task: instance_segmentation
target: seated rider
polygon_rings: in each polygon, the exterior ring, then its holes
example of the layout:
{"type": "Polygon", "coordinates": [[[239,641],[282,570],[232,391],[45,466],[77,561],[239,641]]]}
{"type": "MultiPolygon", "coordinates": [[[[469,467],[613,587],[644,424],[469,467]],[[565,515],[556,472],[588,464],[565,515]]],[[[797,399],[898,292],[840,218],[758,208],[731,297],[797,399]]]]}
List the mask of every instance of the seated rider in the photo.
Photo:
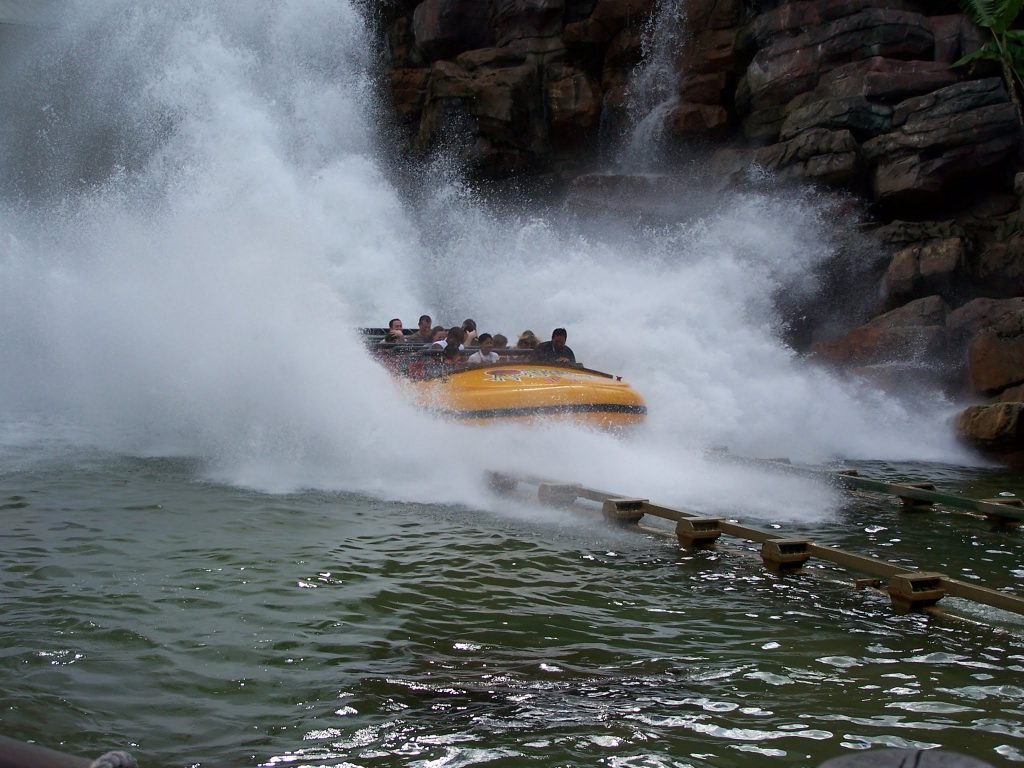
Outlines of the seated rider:
{"type": "Polygon", "coordinates": [[[471,355],[469,357],[467,362],[471,365],[492,365],[499,362],[499,356],[493,350],[495,345],[493,337],[487,333],[483,333],[478,337],[479,345],[479,350],[471,355]]]}
{"type": "Polygon", "coordinates": [[[533,353],[533,359],[537,361],[546,362],[575,363],[575,357],[572,349],[566,345],[567,331],[563,328],[556,328],[552,333],[551,341],[538,344],[533,353]]]}
{"type": "Polygon", "coordinates": [[[399,318],[390,319],[388,330],[381,343],[403,343],[405,339],[402,322],[399,318]]]}
{"type": "Polygon", "coordinates": [[[460,350],[458,345],[454,343],[449,343],[444,349],[442,355],[442,369],[451,369],[461,367],[463,363],[460,350]]]}
{"type": "Polygon", "coordinates": [[[477,325],[473,319],[465,319],[461,327],[464,332],[464,344],[468,346],[473,344],[477,337],[477,325]]]}
{"type": "Polygon", "coordinates": [[[418,325],[418,330],[408,337],[407,342],[415,344],[424,345],[431,343],[433,339],[432,334],[432,318],[428,315],[424,314],[419,318],[418,325]]]}
{"type": "Polygon", "coordinates": [[[464,349],[464,344],[466,335],[464,330],[460,327],[454,326],[447,330],[445,338],[439,341],[435,341],[430,347],[434,349],[446,349],[449,345],[453,345],[460,351],[464,349]]]}
{"type": "Polygon", "coordinates": [[[526,349],[531,350],[536,348],[539,342],[539,341],[535,334],[530,330],[525,330],[519,335],[516,346],[517,349],[526,349]]]}
{"type": "MultiPolygon", "coordinates": [[[[432,348],[435,343],[444,341],[447,334],[447,330],[444,326],[439,325],[432,327],[430,341],[423,348],[432,348]]],[[[442,348],[441,346],[436,348],[442,348]]]]}

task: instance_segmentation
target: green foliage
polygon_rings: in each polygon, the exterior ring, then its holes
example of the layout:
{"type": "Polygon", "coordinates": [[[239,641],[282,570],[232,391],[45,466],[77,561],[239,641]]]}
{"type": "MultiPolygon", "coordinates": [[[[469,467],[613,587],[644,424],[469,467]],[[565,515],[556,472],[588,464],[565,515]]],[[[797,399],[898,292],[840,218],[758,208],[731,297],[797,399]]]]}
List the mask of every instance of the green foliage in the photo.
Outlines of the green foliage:
{"type": "Polygon", "coordinates": [[[961,0],[961,5],[967,14],[977,26],[990,29],[995,33],[1006,33],[1024,8],[1024,0],[961,0]]]}
{"type": "Polygon", "coordinates": [[[961,6],[972,21],[979,27],[989,31],[992,38],[976,51],[963,57],[951,66],[955,67],[964,66],[977,61],[994,61],[999,63],[1012,101],[1020,107],[1018,89],[1024,90],[1024,29],[1011,29],[1024,9],[1024,0],[960,0],[961,6]]]}

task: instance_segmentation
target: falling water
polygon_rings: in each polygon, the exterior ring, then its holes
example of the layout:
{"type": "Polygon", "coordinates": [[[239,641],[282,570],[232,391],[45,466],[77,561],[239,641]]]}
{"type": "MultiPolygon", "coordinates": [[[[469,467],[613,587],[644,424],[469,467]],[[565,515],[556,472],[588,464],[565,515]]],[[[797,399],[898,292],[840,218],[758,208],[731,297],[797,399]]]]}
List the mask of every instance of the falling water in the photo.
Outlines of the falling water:
{"type": "Polygon", "coordinates": [[[486,468],[565,479],[912,561],[927,546],[929,566],[1013,588],[1020,576],[1020,540],[941,519],[949,536],[921,537],[920,519],[843,500],[827,485],[715,462],[709,449],[820,462],[836,457],[967,462],[944,421],[951,407],[933,392],[899,399],[810,365],[788,348],[776,296],[798,303],[820,291],[817,276],[855,224],[828,198],[767,190],[714,198],[692,188],[700,213],[657,227],[589,222],[513,200],[482,200],[446,160],[390,176],[399,158],[378,118],[372,37],[356,0],[264,0],[185,3],[78,0],[0,68],[0,580],[6,611],[0,626],[0,731],[83,756],[126,747],[145,765],[540,765],[680,765],[737,768],[759,759],[796,767],[874,746],[975,745],[983,757],[1020,762],[1020,639],[890,614],[882,601],[826,578],[775,578],[744,552],[694,552],[517,498],[497,499],[481,481],[486,468]],[[629,436],[559,426],[473,428],[426,417],[368,355],[354,329],[426,313],[447,324],[473,316],[483,331],[566,328],[578,358],[623,376],[647,399],[649,419],[629,436]]]}
{"type": "MultiPolygon", "coordinates": [[[[427,500],[479,501],[479,471],[496,463],[525,470],[556,466],[566,475],[675,488],[681,473],[692,474],[694,495],[717,484],[699,456],[709,446],[815,460],[839,456],[963,459],[943,422],[949,406],[937,400],[908,404],[808,365],[785,346],[772,295],[814,293],[813,268],[835,250],[836,212],[812,194],[785,198],[763,193],[732,196],[706,217],[659,230],[598,232],[554,214],[494,213],[454,178],[427,194],[404,194],[386,177],[381,136],[373,123],[372,41],[354,2],[297,1],[254,5],[73,3],[31,57],[8,69],[4,82],[3,200],[0,204],[0,397],[7,441],[69,441],[127,454],[195,456],[210,476],[265,488],[330,487],[427,500]],[[651,418],[631,441],[577,430],[553,436],[518,428],[478,430],[433,421],[409,408],[400,391],[364,353],[352,329],[398,315],[411,322],[423,311],[448,324],[472,316],[491,333],[570,327],[570,343],[585,362],[624,375],[648,400],[651,418]],[[398,453],[412,471],[397,476],[385,470],[398,453]],[[434,473],[441,445],[451,476],[434,473]]],[[[657,24],[654,59],[637,75],[658,99],[671,90],[664,60],[680,38],[681,24],[657,24]]],[[[662,3],[659,14],[680,20],[677,3],[662,3]]]]}
{"type": "Polygon", "coordinates": [[[627,88],[626,100],[627,128],[618,164],[625,170],[634,172],[663,168],[664,142],[667,122],[674,108],[679,105],[681,80],[678,67],[679,57],[687,38],[686,13],[682,0],[658,0],[650,16],[645,23],[641,39],[641,61],[634,69],[627,88]]]}

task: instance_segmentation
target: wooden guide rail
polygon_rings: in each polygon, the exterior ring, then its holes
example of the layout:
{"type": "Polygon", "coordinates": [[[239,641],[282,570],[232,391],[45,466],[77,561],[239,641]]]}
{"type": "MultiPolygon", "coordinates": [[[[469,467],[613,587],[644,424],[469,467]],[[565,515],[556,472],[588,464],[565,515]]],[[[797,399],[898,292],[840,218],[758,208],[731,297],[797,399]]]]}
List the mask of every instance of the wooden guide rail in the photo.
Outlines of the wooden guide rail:
{"type": "MultiPolygon", "coordinates": [[[[520,483],[536,486],[540,502],[568,507],[580,498],[600,503],[605,519],[622,524],[637,524],[645,514],[676,522],[675,536],[686,548],[711,548],[722,534],[762,544],[761,557],[766,567],[776,571],[796,570],[812,557],[830,562],[850,570],[889,580],[887,592],[894,607],[899,610],[925,610],[933,606],[946,594],[1024,616],[1024,597],[951,578],[941,574],[916,570],[878,558],[854,553],[802,539],[782,538],[778,534],[721,519],[652,504],[646,499],[631,498],[574,484],[560,483],[532,476],[518,476],[492,471],[486,473],[489,484],[499,492],[509,493],[520,483]]],[[[871,580],[864,580],[864,586],[881,586],[871,580]]],[[[916,487],[877,483],[892,488],[916,487]]]]}
{"type": "Polygon", "coordinates": [[[995,522],[1014,524],[1024,520],[1024,500],[1013,498],[981,499],[968,498],[935,490],[935,484],[928,482],[904,483],[894,483],[861,477],[856,470],[844,470],[830,471],[797,467],[782,459],[756,459],[733,457],[727,454],[721,454],[721,458],[737,462],[757,465],[804,476],[829,479],[845,489],[866,491],[897,496],[907,507],[922,508],[937,504],[954,509],[982,515],[995,522]]]}

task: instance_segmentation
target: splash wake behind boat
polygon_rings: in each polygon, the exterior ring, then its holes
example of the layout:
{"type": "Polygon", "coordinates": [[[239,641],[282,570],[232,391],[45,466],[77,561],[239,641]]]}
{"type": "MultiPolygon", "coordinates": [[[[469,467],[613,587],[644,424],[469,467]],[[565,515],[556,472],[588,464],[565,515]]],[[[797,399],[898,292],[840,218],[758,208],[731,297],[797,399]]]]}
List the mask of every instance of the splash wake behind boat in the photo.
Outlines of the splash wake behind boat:
{"type": "Polygon", "coordinates": [[[392,374],[408,382],[417,404],[444,417],[476,423],[490,423],[512,421],[562,420],[604,428],[621,428],[640,423],[646,416],[647,408],[641,396],[619,377],[577,364],[534,360],[532,350],[498,349],[498,364],[469,365],[464,358],[473,350],[465,350],[453,366],[442,360],[441,351],[407,343],[384,343],[384,329],[363,329],[368,347],[392,374]]]}

